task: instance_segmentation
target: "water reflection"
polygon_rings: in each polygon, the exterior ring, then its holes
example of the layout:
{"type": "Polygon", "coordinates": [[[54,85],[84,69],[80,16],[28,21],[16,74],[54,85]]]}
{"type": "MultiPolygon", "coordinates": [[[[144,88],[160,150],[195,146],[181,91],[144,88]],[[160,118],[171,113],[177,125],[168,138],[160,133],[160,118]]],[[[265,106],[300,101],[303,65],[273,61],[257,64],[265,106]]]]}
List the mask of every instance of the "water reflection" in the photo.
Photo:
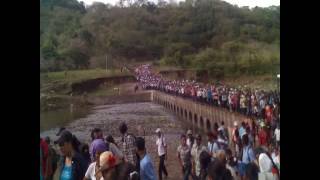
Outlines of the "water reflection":
{"type": "Polygon", "coordinates": [[[90,111],[91,107],[79,107],[72,105],[71,103],[70,108],[61,109],[57,110],[46,111],[44,112],[40,112],[40,132],[54,128],[60,127],[65,125],[75,120],[86,116],[90,111]]]}

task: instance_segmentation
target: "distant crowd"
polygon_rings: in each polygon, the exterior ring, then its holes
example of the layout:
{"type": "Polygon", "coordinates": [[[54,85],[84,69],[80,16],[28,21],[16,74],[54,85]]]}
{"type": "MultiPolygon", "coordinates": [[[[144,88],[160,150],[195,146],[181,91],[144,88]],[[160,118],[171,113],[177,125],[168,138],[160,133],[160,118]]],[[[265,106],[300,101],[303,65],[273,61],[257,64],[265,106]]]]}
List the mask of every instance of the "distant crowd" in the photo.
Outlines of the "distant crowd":
{"type": "Polygon", "coordinates": [[[230,87],[223,84],[206,84],[194,81],[195,80],[184,80],[180,81],[176,80],[167,80],[160,74],[156,74],[152,73],[151,65],[147,64],[137,67],[135,70],[136,77],[143,89],[152,89],[157,90],[181,97],[188,98],[201,103],[206,103],[210,105],[228,109],[233,112],[237,112],[258,118],[266,118],[269,123],[274,119],[277,121],[280,117],[280,93],[275,91],[268,92],[263,90],[251,89],[243,87],[241,88],[230,87]]]}

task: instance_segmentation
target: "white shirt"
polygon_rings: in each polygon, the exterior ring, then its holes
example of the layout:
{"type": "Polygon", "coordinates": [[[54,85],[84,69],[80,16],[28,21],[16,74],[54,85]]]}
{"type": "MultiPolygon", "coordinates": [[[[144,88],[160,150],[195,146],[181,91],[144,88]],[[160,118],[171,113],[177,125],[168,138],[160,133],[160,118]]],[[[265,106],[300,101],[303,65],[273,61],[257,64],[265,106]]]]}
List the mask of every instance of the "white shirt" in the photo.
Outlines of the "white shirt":
{"type": "Polygon", "coordinates": [[[190,138],[187,138],[186,144],[188,145],[191,150],[192,146],[191,148],[191,142],[190,138]]]}
{"type": "MultiPolygon", "coordinates": [[[[87,179],[96,180],[95,173],[96,162],[94,162],[90,164],[85,174],[85,176],[87,179]]],[[[101,177],[100,180],[103,180],[103,177],[101,177]]]]}
{"type": "Polygon", "coordinates": [[[160,138],[157,138],[156,144],[158,148],[158,155],[161,156],[165,154],[165,148],[166,144],[165,139],[162,134],[160,138]]]}
{"type": "Polygon", "coordinates": [[[280,141],[280,129],[276,128],[275,131],[276,141],[280,141]]]}
{"type": "Polygon", "coordinates": [[[259,159],[258,163],[259,161],[260,172],[262,173],[271,172],[272,167],[272,163],[270,159],[265,153],[261,153],[259,156],[259,159]]]}

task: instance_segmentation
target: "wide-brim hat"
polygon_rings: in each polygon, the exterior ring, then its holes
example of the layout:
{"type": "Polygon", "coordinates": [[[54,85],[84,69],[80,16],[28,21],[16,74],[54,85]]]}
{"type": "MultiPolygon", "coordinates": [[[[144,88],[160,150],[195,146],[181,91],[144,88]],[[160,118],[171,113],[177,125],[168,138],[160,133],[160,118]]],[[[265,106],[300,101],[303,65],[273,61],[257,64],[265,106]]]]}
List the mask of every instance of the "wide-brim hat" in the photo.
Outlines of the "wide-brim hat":
{"type": "Polygon", "coordinates": [[[110,151],[106,151],[101,154],[100,153],[99,161],[100,159],[99,165],[100,167],[96,173],[96,174],[103,171],[113,168],[121,163],[121,160],[110,151]]]}

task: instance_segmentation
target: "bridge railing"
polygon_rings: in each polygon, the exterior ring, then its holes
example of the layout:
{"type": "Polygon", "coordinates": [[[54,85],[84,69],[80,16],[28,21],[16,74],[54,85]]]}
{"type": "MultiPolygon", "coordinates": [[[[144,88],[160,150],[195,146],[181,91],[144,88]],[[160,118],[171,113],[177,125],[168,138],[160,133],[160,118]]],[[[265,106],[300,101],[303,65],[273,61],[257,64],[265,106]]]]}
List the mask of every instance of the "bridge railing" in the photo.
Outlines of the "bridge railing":
{"type": "Polygon", "coordinates": [[[241,122],[248,122],[249,124],[250,118],[244,115],[237,112],[231,112],[224,108],[212,106],[193,101],[191,99],[185,98],[178,96],[170,95],[159,91],[153,90],[151,94],[151,101],[162,105],[166,108],[170,110],[174,113],[181,119],[182,119],[188,124],[189,128],[193,128],[194,132],[200,131],[205,132],[213,130],[214,124],[217,123],[219,124],[223,121],[228,129],[230,135],[232,130],[234,121],[238,121],[239,126],[241,122]]]}

